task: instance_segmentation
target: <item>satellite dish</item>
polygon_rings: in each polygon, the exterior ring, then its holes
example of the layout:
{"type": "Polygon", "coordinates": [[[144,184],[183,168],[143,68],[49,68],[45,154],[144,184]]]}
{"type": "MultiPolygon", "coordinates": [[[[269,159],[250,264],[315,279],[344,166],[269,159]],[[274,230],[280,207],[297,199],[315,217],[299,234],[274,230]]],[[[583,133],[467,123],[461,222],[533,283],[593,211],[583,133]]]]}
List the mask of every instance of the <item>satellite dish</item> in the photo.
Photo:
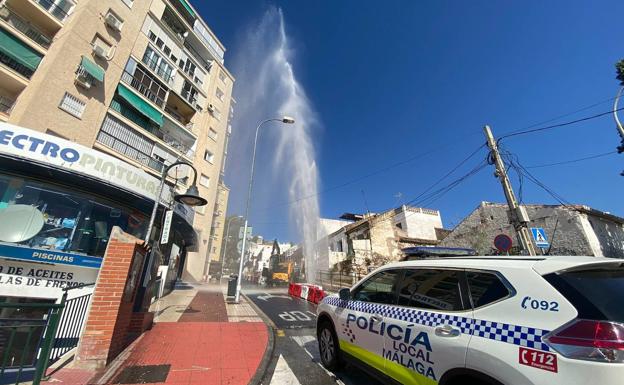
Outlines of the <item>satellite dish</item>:
{"type": "Polygon", "coordinates": [[[0,210],[0,241],[17,243],[31,239],[40,232],[44,225],[44,215],[35,207],[28,205],[12,205],[0,210]]]}

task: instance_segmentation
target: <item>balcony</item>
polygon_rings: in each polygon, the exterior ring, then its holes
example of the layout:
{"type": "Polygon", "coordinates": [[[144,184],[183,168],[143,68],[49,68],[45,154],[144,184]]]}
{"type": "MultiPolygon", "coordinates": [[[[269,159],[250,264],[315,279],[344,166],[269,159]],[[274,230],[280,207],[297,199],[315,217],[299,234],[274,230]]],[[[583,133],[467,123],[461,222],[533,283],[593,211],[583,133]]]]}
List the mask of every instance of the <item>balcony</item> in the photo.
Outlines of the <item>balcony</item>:
{"type": "Polygon", "coordinates": [[[0,96],[0,119],[4,118],[8,118],[15,102],[15,99],[9,98],[4,96],[0,96]]]}
{"type": "Polygon", "coordinates": [[[184,47],[199,64],[208,72],[210,72],[212,66],[212,62],[211,61],[206,59],[187,41],[186,40],[183,44],[184,47]]]}
{"type": "Polygon", "coordinates": [[[193,127],[194,127],[194,123],[183,117],[175,111],[168,105],[165,106],[165,111],[169,116],[171,118],[181,125],[182,126],[188,131],[192,131],[193,127]]]}
{"type": "Polygon", "coordinates": [[[73,9],[74,5],[71,1],[64,1],[42,0],[34,0],[51,15],[60,22],[64,22],[67,18],[69,16],[69,12],[73,9]]]}
{"type": "Polygon", "coordinates": [[[11,33],[0,27],[0,63],[27,79],[31,77],[41,61],[43,56],[11,33]]]}
{"type": "Polygon", "coordinates": [[[9,25],[23,34],[37,44],[43,48],[48,49],[52,41],[52,37],[46,34],[20,16],[14,11],[6,5],[2,8],[0,8],[0,17],[9,25]]]}
{"type": "Polygon", "coordinates": [[[167,89],[158,81],[155,79],[144,70],[137,66],[133,74],[126,71],[122,74],[121,80],[130,86],[158,106],[163,107],[167,93],[167,89]]]}
{"type": "Polygon", "coordinates": [[[166,114],[161,130],[163,136],[162,139],[168,145],[189,158],[193,158],[195,154],[193,149],[196,142],[196,137],[192,134],[179,126],[176,122],[170,119],[166,114]]]}
{"type": "Polygon", "coordinates": [[[153,122],[145,116],[132,107],[127,104],[117,96],[111,101],[110,108],[119,113],[132,122],[146,131],[156,136],[161,139],[163,136],[159,126],[153,122]]]}
{"type": "Polygon", "coordinates": [[[147,167],[160,173],[164,167],[164,162],[156,159],[152,155],[154,151],[154,142],[145,136],[135,131],[129,126],[111,115],[107,115],[97,136],[96,141],[101,144],[147,167]]]}
{"type": "Polygon", "coordinates": [[[166,27],[173,33],[181,43],[184,42],[185,37],[188,36],[189,31],[188,30],[184,23],[180,20],[178,18],[174,11],[171,10],[171,8],[167,7],[162,15],[161,20],[166,27]]]}
{"type": "Polygon", "coordinates": [[[193,125],[191,123],[192,119],[196,112],[196,110],[189,105],[187,100],[182,98],[178,93],[174,92],[169,92],[167,102],[165,107],[165,111],[171,118],[184,127],[188,130],[192,129],[193,125]]]}

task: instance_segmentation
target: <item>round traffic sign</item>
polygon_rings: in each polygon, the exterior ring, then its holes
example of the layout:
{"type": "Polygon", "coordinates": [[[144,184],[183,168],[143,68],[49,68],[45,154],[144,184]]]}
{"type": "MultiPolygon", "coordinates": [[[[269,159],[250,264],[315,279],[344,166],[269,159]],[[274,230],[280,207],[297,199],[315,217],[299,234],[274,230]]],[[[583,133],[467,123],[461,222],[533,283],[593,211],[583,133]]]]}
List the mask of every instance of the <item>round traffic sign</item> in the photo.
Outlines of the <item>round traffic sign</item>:
{"type": "Polygon", "coordinates": [[[513,244],[512,240],[508,235],[504,234],[500,234],[495,237],[494,241],[494,245],[498,250],[502,252],[506,252],[510,250],[511,249],[513,244]]]}

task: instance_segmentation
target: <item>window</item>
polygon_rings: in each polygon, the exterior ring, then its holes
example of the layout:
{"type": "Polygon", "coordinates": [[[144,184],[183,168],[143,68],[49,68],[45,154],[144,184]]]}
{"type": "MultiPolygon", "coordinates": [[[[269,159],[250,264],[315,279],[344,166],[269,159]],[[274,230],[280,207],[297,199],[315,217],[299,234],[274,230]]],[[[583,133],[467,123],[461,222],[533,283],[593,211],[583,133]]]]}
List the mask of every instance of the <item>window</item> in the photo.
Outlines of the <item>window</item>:
{"type": "Polygon", "coordinates": [[[353,295],[353,300],[386,304],[396,304],[396,284],[399,277],[400,271],[396,270],[386,270],[378,273],[370,278],[356,289],[353,295]]]}
{"type": "MultiPolygon", "coordinates": [[[[59,251],[83,253],[92,256],[102,257],[105,252],[110,232],[114,226],[120,226],[124,231],[143,239],[147,225],[147,217],[134,209],[117,206],[116,204],[90,194],[84,194],[62,188],[50,183],[0,174],[0,211],[0,223],[6,224],[10,215],[17,215],[10,208],[17,205],[28,208],[27,215],[43,218],[40,229],[34,236],[24,239],[20,235],[23,229],[15,229],[18,236],[13,239],[14,243],[28,247],[59,251]]],[[[4,225],[3,230],[9,229],[4,225]]]]}
{"type": "Polygon", "coordinates": [[[165,81],[170,82],[172,79],[173,66],[161,57],[153,48],[148,45],[144,54],[142,61],[159,76],[165,80],[165,81]]]}
{"type": "Polygon", "coordinates": [[[124,3],[130,8],[132,8],[133,2],[135,0],[120,0],[124,3]]]}
{"type": "Polygon", "coordinates": [[[218,120],[222,119],[221,118],[221,114],[220,110],[215,107],[213,107],[213,116],[218,120]]]}
{"type": "Polygon", "coordinates": [[[206,150],[204,156],[204,160],[205,160],[210,163],[214,163],[214,154],[208,150],[206,150]]]}
{"type": "Polygon", "coordinates": [[[411,269],[406,271],[405,276],[399,288],[399,305],[420,308],[447,311],[458,311],[464,309],[460,292],[459,275],[459,271],[447,270],[425,269],[415,270],[411,269]]]}
{"type": "Polygon", "coordinates": [[[497,301],[510,295],[510,291],[496,274],[485,272],[466,272],[466,276],[472,302],[474,308],[478,308],[497,301]]]}
{"type": "Polygon", "coordinates": [[[217,87],[216,91],[216,95],[219,100],[223,101],[224,99],[224,93],[221,89],[217,87]]]}
{"type": "Polygon", "coordinates": [[[219,79],[224,83],[226,82],[226,76],[224,72],[222,71],[220,71],[218,77],[219,75],[219,79]]]}
{"type": "Polygon", "coordinates": [[[199,182],[199,184],[205,187],[209,187],[210,183],[210,178],[207,176],[203,174],[201,174],[199,182]]]}
{"type": "Polygon", "coordinates": [[[66,92],[59,106],[61,109],[78,118],[82,118],[81,117],[85,109],[86,103],[82,101],[76,97],[66,92]]]}
{"type": "Polygon", "coordinates": [[[105,20],[107,25],[111,28],[115,29],[116,31],[120,31],[123,25],[123,19],[118,16],[115,12],[110,9],[109,9],[106,14],[105,20]]]}
{"type": "Polygon", "coordinates": [[[560,292],[577,310],[579,318],[594,320],[600,320],[618,322],[624,322],[624,308],[621,304],[624,294],[624,264],[617,262],[579,268],[569,271],[549,274],[543,277],[560,292]]]}
{"type": "Polygon", "coordinates": [[[203,215],[205,214],[206,206],[208,205],[204,205],[202,206],[196,206],[195,208],[195,212],[199,214],[203,215]]]}
{"type": "Polygon", "coordinates": [[[209,138],[210,138],[216,141],[217,139],[217,131],[212,128],[209,128],[208,134],[209,138]]]}

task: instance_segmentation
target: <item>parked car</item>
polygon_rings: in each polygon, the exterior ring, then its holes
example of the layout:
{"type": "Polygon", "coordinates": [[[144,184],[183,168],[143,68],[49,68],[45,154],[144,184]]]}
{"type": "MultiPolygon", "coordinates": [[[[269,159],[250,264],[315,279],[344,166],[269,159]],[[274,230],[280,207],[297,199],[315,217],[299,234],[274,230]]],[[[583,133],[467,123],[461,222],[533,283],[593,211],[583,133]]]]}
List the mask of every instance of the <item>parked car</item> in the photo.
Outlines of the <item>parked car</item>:
{"type": "Polygon", "coordinates": [[[375,270],[350,289],[341,289],[338,295],[328,296],[318,307],[317,330],[318,342],[323,366],[334,371],[345,362],[354,363],[387,383],[461,385],[473,384],[496,385],[569,385],[592,384],[609,385],[622,384],[624,376],[624,261],[605,258],[567,256],[545,257],[496,257],[463,256],[425,259],[393,263],[375,270]]]}

